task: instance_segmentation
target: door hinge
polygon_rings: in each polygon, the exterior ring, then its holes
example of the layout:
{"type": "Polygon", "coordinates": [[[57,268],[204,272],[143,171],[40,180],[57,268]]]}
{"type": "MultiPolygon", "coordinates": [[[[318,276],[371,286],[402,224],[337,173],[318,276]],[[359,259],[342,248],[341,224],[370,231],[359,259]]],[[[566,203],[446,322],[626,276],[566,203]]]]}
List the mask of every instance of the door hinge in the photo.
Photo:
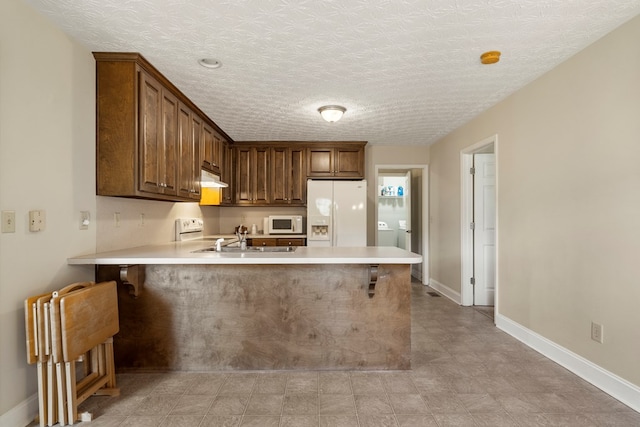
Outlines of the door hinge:
{"type": "Polygon", "coordinates": [[[470,174],[474,175],[475,173],[475,167],[471,167],[470,170],[470,174]]]}
{"type": "Polygon", "coordinates": [[[473,277],[470,278],[470,283],[471,285],[475,285],[475,278],[473,277]]]}
{"type": "Polygon", "coordinates": [[[473,222],[470,223],[470,228],[471,230],[475,230],[475,223],[473,222]]]}

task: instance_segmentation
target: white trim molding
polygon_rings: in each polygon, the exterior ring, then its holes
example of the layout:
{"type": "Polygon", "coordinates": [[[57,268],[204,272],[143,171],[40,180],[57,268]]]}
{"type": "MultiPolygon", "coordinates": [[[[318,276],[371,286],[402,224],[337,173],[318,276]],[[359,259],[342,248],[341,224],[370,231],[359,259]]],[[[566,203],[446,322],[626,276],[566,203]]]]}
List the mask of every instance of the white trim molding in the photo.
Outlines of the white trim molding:
{"type": "Polygon", "coordinates": [[[496,313],[495,321],[497,327],[548,358],[562,366],[636,411],[640,412],[640,388],[620,377],[606,370],[577,354],[557,344],[502,315],[496,313]]]}
{"type": "Polygon", "coordinates": [[[38,412],[38,395],[36,393],[9,410],[9,411],[1,415],[0,416],[0,427],[5,427],[26,426],[33,422],[38,412]]]}
{"type": "Polygon", "coordinates": [[[499,189],[498,135],[494,134],[460,151],[460,168],[461,198],[460,205],[461,273],[461,305],[466,306],[474,305],[473,287],[470,281],[474,274],[473,265],[474,260],[473,249],[473,234],[470,225],[473,220],[473,180],[470,170],[473,165],[473,154],[479,152],[492,145],[496,160],[496,211],[496,234],[495,239],[496,261],[495,305],[495,311],[498,312],[499,272],[498,265],[499,255],[499,211],[498,207],[499,189]]]}
{"type": "Polygon", "coordinates": [[[459,305],[461,304],[461,297],[460,293],[452,289],[432,278],[429,278],[429,286],[454,302],[459,305]]]}
{"type": "MultiPolygon", "coordinates": [[[[401,170],[422,169],[422,197],[421,215],[422,243],[421,254],[423,258],[421,276],[419,279],[423,285],[428,285],[430,271],[429,260],[430,255],[429,252],[430,247],[429,242],[430,237],[429,204],[430,199],[429,186],[430,173],[428,164],[376,164],[374,168],[375,169],[374,176],[375,181],[373,186],[376,190],[374,191],[375,195],[374,200],[374,224],[378,224],[378,209],[379,195],[377,189],[377,184],[379,177],[379,173],[380,169],[389,170],[401,170]]],[[[374,241],[377,245],[377,226],[375,226],[375,237],[374,241]]]]}

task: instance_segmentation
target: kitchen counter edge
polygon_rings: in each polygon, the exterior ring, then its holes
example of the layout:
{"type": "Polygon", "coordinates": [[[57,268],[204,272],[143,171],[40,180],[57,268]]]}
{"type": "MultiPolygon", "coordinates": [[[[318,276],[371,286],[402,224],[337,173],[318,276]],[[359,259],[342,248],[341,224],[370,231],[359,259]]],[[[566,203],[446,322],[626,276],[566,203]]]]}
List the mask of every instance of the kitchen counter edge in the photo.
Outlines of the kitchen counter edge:
{"type": "Polygon", "coordinates": [[[223,265],[244,264],[248,265],[263,264],[281,265],[286,264],[414,264],[422,262],[422,256],[396,247],[299,247],[293,252],[238,253],[194,252],[212,246],[212,241],[173,242],[168,244],[152,245],[97,253],[68,258],[68,265],[120,265],[153,264],[157,265],[172,264],[216,264],[223,265]]]}

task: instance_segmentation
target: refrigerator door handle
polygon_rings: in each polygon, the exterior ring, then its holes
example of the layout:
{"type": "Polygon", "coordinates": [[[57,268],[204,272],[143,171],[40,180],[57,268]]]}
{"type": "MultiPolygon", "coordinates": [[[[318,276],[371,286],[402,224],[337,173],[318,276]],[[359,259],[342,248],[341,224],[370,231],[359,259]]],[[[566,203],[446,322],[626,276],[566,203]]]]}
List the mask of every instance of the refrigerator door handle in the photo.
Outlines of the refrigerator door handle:
{"type": "Polygon", "coordinates": [[[336,221],[337,223],[336,208],[335,206],[336,204],[334,199],[332,202],[332,213],[331,211],[332,216],[330,221],[332,246],[336,247],[337,245],[338,247],[337,240],[337,226],[336,221]]]}

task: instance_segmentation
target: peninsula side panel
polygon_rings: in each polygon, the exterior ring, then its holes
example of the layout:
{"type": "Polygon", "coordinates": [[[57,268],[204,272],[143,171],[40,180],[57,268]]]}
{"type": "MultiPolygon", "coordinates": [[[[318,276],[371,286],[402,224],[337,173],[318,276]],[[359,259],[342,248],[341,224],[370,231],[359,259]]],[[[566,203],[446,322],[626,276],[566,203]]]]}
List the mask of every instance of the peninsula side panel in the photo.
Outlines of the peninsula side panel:
{"type": "Polygon", "coordinates": [[[370,369],[393,370],[410,369],[411,332],[410,305],[410,264],[379,264],[373,297],[369,295],[370,266],[360,264],[332,265],[147,265],[143,290],[138,298],[132,298],[125,286],[119,286],[120,332],[114,339],[116,369],[201,371],[220,370],[370,369]]]}

